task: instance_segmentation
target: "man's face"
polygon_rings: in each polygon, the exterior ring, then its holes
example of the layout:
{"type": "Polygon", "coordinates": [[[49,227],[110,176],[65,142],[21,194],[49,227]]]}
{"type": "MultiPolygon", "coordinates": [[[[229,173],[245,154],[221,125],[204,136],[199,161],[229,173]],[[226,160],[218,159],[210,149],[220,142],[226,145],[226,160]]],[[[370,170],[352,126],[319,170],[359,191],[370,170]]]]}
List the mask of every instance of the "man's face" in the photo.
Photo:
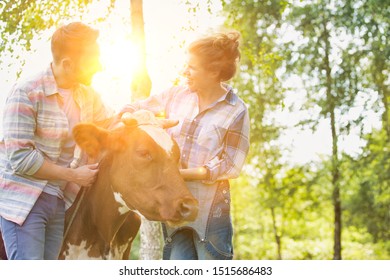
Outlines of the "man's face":
{"type": "Polygon", "coordinates": [[[74,82],[83,84],[90,85],[95,74],[102,69],[100,61],[100,52],[98,44],[94,43],[87,47],[86,47],[84,52],[80,55],[78,59],[72,59],[73,63],[73,67],[71,75],[74,81],[74,82]]]}

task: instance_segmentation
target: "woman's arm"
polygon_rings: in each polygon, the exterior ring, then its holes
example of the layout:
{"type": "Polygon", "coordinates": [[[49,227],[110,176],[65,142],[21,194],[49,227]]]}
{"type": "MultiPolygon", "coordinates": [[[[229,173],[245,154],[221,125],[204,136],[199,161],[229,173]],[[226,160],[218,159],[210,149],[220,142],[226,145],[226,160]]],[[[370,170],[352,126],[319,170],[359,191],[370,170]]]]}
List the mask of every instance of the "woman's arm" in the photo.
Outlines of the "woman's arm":
{"type": "Polygon", "coordinates": [[[200,167],[198,168],[180,169],[180,173],[182,177],[186,180],[206,180],[207,176],[207,169],[204,167],[200,167]]]}

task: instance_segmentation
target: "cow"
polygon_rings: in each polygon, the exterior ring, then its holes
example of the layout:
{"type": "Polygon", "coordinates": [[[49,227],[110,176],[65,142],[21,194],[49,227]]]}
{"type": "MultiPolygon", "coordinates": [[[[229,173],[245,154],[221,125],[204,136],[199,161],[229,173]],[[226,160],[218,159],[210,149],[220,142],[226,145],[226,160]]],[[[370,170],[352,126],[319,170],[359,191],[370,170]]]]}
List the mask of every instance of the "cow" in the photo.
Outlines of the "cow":
{"type": "Polygon", "coordinates": [[[165,222],[171,226],[179,226],[196,219],[198,208],[198,203],[187,188],[184,181],[179,172],[178,165],[180,153],[177,145],[162,127],[161,123],[172,125],[170,121],[156,119],[152,113],[147,111],[137,111],[134,115],[125,113],[119,125],[113,129],[107,130],[90,123],[77,124],[73,130],[74,138],[78,146],[88,154],[89,158],[99,159],[99,172],[95,183],[89,188],[84,188],[79,193],[76,200],[66,213],[64,238],[59,259],[129,259],[131,245],[140,227],[140,214],[149,220],[165,222]]]}
{"type": "Polygon", "coordinates": [[[1,231],[0,233],[0,260],[6,260],[7,258],[5,250],[4,245],[1,234],[1,231]]]}

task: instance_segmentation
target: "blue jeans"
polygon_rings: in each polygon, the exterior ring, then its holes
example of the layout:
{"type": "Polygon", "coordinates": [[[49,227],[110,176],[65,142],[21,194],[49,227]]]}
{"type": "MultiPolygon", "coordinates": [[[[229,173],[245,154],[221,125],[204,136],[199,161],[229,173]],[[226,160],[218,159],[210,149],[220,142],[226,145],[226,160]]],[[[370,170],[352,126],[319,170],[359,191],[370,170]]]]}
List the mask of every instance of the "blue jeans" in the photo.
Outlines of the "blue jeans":
{"type": "Polygon", "coordinates": [[[194,229],[186,227],[182,228],[175,232],[172,236],[168,237],[164,224],[163,229],[165,239],[165,243],[163,255],[163,259],[168,260],[231,260],[233,257],[233,248],[232,241],[233,231],[230,213],[230,193],[228,181],[223,181],[219,186],[215,196],[213,202],[209,215],[205,240],[201,240],[194,229]]]}
{"type": "Polygon", "coordinates": [[[13,260],[29,260],[58,259],[63,237],[65,212],[65,205],[63,200],[55,196],[46,193],[42,193],[35,204],[22,226],[0,217],[0,226],[8,259],[13,260]]]}

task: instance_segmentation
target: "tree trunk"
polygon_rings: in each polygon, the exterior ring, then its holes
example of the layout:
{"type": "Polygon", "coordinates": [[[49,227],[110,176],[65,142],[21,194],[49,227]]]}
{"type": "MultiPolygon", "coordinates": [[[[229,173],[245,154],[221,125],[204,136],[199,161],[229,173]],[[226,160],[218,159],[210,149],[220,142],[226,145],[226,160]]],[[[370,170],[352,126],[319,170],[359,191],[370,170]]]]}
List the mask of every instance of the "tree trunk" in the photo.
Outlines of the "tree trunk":
{"type": "Polygon", "coordinates": [[[149,221],[143,217],[141,218],[140,237],[140,245],[139,258],[142,260],[162,260],[162,252],[163,244],[161,227],[161,223],[157,222],[153,222],[149,221]]]}
{"type": "Polygon", "coordinates": [[[146,64],[146,52],[145,33],[144,29],[143,8],[143,0],[131,0],[131,14],[132,36],[132,40],[137,49],[137,53],[139,54],[139,64],[137,67],[133,77],[132,78],[131,87],[132,99],[133,101],[137,100],[142,99],[150,95],[151,87],[151,80],[148,74],[146,64]]]}
{"type": "Polygon", "coordinates": [[[342,219],[342,214],[339,183],[339,177],[340,173],[339,171],[338,148],[338,137],[336,129],[336,125],[335,112],[336,104],[335,97],[332,93],[332,81],[330,61],[330,52],[331,48],[329,38],[329,34],[326,25],[326,21],[323,22],[324,32],[324,38],[325,49],[324,66],[326,73],[326,92],[327,96],[328,112],[330,115],[330,121],[332,140],[332,178],[333,192],[332,197],[334,209],[334,249],[333,260],[342,260],[341,252],[342,248],[341,243],[342,219]]]}
{"type": "MultiPolygon", "coordinates": [[[[132,32],[132,42],[136,45],[138,53],[140,57],[140,63],[137,67],[133,77],[132,78],[131,87],[132,101],[134,101],[148,97],[150,95],[151,87],[151,80],[148,74],[146,64],[146,49],[143,14],[143,0],[130,0],[130,1],[132,32]]],[[[163,246],[162,241],[161,225],[157,222],[151,222],[142,217],[142,221],[140,231],[140,245],[139,258],[143,260],[152,260],[161,259],[163,246]]]]}
{"type": "Polygon", "coordinates": [[[331,117],[330,123],[331,121],[332,140],[333,144],[332,145],[332,178],[333,192],[332,197],[334,208],[334,251],[333,260],[342,260],[341,251],[342,250],[341,243],[342,219],[342,214],[340,194],[339,179],[339,167],[337,137],[336,129],[335,114],[333,107],[330,113],[331,117]]]}
{"type": "Polygon", "coordinates": [[[275,239],[277,246],[277,251],[278,259],[281,260],[282,260],[282,256],[281,249],[282,248],[281,241],[281,237],[278,233],[278,231],[275,214],[274,207],[272,207],[270,208],[271,212],[273,225],[273,228],[275,239]]]}
{"type": "Polygon", "coordinates": [[[390,98],[389,89],[385,82],[387,78],[384,73],[385,67],[384,62],[379,59],[375,59],[377,67],[376,66],[376,71],[373,71],[372,76],[373,74],[373,79],[377,87],[378,92],[381,97],[384,108],[384,111],[382,115],[382,120],[383,124],[382,126],[386,133],[387,137],[387,141],[390,141],[390,98]]]}
{"type": "Polygon", "coordinates": [[[390,95],[385,85],[383,85],[382,96],[382,98],[384,106],[384,111],[382,119],[383,119],[383,126],[386,132],[387,137],[387,141],[390,142],[390,100],[390,95]]]}

